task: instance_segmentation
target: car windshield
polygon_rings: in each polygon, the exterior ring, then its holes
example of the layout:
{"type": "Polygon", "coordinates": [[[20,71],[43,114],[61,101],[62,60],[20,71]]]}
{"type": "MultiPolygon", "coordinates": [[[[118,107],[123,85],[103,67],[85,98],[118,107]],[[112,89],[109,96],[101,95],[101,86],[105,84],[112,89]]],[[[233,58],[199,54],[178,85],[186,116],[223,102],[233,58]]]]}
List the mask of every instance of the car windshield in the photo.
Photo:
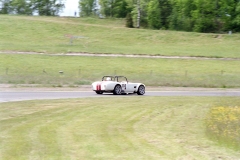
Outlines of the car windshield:
{"type": "Polygon", "coordinates": [[[127,82],[127,81],[126,77],[122,76],[118,76],[120,77],[116,77],[115,80],[119,82],[127,82]]]}
{"type": "Polygon", "coordinates": [[[114,81],[114,77],[110,76],[104,76],[102,80],[103,81],[114,81]]]}
{"type": "Polygon", "coordinates": [[[127,82],[127,78],[123,76],[104,76],[102,79],[102,81],[110,81],[123,82],[127,82]]]}

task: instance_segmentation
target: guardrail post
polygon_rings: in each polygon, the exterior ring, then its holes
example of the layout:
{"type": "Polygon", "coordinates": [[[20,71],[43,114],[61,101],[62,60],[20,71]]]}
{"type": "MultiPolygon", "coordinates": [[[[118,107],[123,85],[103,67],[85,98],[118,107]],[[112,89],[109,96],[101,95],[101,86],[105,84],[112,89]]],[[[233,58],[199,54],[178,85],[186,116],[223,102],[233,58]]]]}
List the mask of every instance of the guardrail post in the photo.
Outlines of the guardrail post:
{"type": "Polygon", "coordinates": [[[59,74],[62,75],[65,73],[63,71],[59,71],[59,74]]]}

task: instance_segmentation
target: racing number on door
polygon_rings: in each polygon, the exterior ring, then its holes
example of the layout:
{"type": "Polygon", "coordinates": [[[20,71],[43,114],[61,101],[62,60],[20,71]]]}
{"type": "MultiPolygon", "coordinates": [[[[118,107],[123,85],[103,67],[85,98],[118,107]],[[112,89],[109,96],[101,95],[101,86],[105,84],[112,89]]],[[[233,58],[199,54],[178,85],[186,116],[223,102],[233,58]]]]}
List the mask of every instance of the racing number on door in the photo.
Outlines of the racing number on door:
{"type": "Polygon", "coordinates": [[[125,89],[126,91],[126,84],[122,84],[122,89],[125,89]]]}

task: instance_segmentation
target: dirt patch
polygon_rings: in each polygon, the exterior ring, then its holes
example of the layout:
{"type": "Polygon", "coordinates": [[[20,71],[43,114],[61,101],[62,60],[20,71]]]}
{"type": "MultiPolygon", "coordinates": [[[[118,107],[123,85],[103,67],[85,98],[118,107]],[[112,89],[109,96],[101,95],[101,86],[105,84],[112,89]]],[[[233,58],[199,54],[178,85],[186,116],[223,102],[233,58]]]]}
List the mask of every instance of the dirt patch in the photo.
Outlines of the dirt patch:
{"type": "Polygon", "coordinates": [[[184,59],[207,60],[240,60],[240,58],[219,58],[203,57],[199,57],[181,56],[173,56],[155,55],[139,55],[119,54],[111,54],[93,53],[81,53],[83,52],[75,53],[65,53],[57,54],[59,53],[54,54],[50,54],[37,52],[33,52],[15,51],[0,51],[0,55],[1,53],[6,54],[45,54],[55,56],[79,56],[102,57],[120,57],[137,58],[152,58],[169,59],[184,59]]]}

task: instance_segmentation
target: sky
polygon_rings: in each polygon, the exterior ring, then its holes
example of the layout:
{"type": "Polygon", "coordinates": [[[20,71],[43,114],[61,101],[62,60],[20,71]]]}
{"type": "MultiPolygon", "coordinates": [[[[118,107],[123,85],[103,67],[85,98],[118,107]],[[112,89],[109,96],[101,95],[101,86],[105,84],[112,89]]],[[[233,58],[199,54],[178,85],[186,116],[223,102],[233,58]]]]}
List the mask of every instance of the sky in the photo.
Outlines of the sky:
{"type": "Polygon", "coordinates": [[[74,13],[77,12],[77,16],[79,17],[79,10],[78,6],[79,4],[79,0],[65,0],[65,7],[62,12],[61,14],[60,12],[60,16],[74,16],[74,13]]]}

